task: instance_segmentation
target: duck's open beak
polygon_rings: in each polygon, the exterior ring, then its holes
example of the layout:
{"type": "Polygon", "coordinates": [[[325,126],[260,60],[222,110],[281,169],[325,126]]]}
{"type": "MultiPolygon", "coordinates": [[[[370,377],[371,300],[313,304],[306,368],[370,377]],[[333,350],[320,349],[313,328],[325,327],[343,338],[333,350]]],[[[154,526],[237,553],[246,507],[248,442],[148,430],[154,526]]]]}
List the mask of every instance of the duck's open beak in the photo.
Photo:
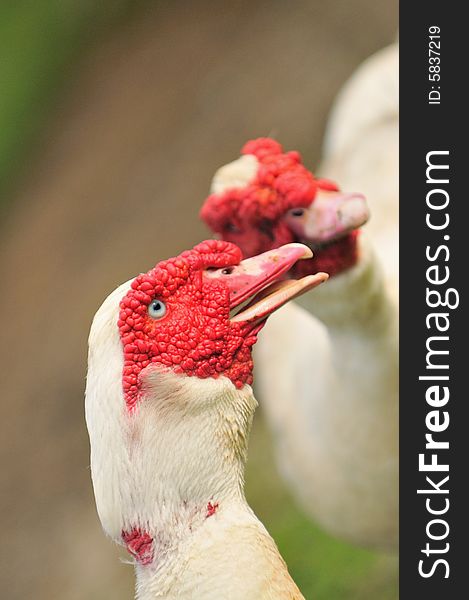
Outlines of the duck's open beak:
{"type": "Polygon", "coordinates": [[[228,287],[230,294],[230,310],[233,311],[244,303],[244,307],[231,317],[231,322],[242,322],[253,324],[263,321],[273,312],[290,300],[326,281],[329,276],[325,273],[318,273],[314,275],[310,275],[298,280],[282,280],[283,276],[298,260],[312,258],[312,251],[304,244],[292,243],[242,261],[239,265],[226,268],[207,270],[204,274],[204,278],[220,280],[228,287]]]}
{"type": "Polygon", "coordinates": [[[288,212],[285,218],[289,227],[295,234],[298,239],[313,245],[318,245],[333,241],[345,236],[352,231],[364,225],[369,218],[369,211],[365,197],[358,193],[328,192],[320,190],[311,205],[307,208],[294,209],[288,212]]]}

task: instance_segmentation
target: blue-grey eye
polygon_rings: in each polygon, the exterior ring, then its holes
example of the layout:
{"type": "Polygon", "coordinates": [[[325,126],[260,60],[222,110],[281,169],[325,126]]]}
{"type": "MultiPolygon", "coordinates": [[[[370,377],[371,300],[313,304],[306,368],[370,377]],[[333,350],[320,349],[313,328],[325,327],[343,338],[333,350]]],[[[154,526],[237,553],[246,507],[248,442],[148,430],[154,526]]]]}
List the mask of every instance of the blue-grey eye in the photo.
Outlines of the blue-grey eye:
{"type": "Polygon", "coordinates": [[[164,302],[155,298],[148,307],[148,313],[151,318],[156,319],[161,319],[166,313],[166,306],[164,302]]]}

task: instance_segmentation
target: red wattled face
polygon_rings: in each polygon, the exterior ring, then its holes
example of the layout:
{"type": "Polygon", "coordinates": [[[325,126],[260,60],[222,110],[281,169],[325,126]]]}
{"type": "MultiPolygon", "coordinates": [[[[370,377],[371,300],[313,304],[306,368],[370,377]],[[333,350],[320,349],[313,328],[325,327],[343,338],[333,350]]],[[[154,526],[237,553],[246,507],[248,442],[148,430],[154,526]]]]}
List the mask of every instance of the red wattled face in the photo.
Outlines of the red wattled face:
{"type": "Polygon", "coordinates": [[[139,380],[142,370],[152,365],[157,365],[185,375],[203,378],[225,375],[238,387],[252,382],[252,366],[251,349],[256,340],[255,333],[241,323],[231,323],[229,319],[230,305],[228,288],[219,281],[205,281],[202,276],[204,269],[226,267],[239,264],[242,257],[240,249],[226,241],[209,240],[176,257],[162,262],[146,273],[138,276],[131,284],[131,288],[121,301],[118,325],[124,353],[123,387],[127,408],[134,408],[139,398],[139,380]]]}
{"type": "MultiPolygon", "coordinates": [[[[247,143],[242,150],[242,154],[252,154],[257,158],[259,165],[256,175],[250,183],[242,188],[234,188],[208,197],[201,211],[201,216],[208,226],[223,239],[236,243],[242,249],[244,256],[251,256],[293,242],[303,242],[314,250],[314,258],[296,265],[294,273],[304,275],[324,271],[333,276],[354,265],[357,259],[357,231],[343,231],[325,243],[321,237],[309,236],[307,230],[303,231],[297,226],[301,218],[295,218],[295,213],[309,213],[309,224],[316,219],[316,200],[318,196],[341,196],[335,183],[322,179],[317,179],[302,164],[300,155],[296,152],[284,152],[279,143],[268,138],[261,138],[247,143]]],[[[319,220],[327,221],[327,211],[331,217],[338,213],[335,208],[336,201],[331,199],[329,211],[324,210],[324,202],[319,220]]]]}

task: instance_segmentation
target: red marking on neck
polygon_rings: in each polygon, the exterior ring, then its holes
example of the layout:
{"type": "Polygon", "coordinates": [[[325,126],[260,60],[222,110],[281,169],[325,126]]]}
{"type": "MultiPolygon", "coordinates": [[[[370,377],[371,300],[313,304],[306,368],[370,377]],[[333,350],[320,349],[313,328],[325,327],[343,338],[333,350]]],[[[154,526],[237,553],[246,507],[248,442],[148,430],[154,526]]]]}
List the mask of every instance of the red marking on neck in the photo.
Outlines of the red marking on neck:
{"type": "Polygon", "coordinates": [[[209,501],[207,505],[206,518],[208,518],[214,515],[216,512],[219,506],[219,502],[213,503],[209,501]]]}
{"type": "Polygon", "coordinates": [[[134,528],[129,531],[122,531],[122,538],[126,546],[128,551],[136,560],[140,565],[149,565],[153,560],[154,554],[153,543],[153,539],[147,532],[143,531],[139,528],[134,528]]]}

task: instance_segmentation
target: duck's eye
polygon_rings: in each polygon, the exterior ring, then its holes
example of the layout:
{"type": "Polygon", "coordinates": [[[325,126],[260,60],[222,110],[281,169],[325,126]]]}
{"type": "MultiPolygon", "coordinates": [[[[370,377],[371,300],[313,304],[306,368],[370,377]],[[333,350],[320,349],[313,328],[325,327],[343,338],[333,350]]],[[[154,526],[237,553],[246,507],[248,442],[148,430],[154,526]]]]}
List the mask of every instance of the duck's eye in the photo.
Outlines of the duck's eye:
{"type": "Polygon", "coordinates": [[[294,217],[300,217],[304,215],[305,209],[303,208],[296,208],[289,211],[289,214],[294,217]]]}
{"type": "Polygon", "coordinates": [[[225,231],[229,232],[230,233],[240,233],[241,231],[236,225],[231,222],[228,222],[225,227],[225,231]]]}
{"type": "Polygon", "coordinates": [[[160,300],[154,299],[148,307],[148,312],[149,316],[153,319],[161,319],[166,313],[166,306],[164,302],[160,300]]]}

